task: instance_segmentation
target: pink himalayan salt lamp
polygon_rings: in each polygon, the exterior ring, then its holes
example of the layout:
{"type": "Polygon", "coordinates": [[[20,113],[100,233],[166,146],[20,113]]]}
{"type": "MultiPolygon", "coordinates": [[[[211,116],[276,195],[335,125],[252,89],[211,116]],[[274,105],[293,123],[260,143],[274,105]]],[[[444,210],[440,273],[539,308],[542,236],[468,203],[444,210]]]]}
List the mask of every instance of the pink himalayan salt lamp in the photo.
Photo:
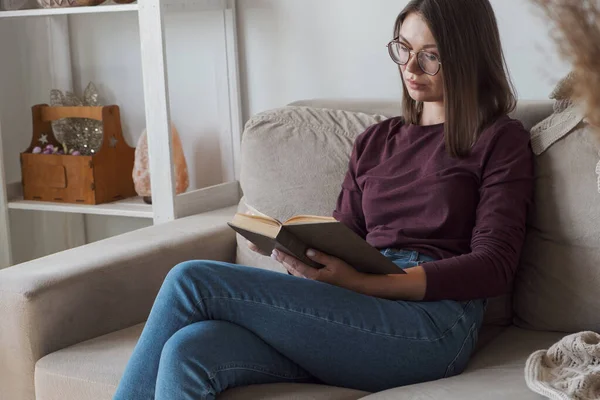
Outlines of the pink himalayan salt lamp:
{"type": "MultiPolygon", "coordinates": [[[[133,178],[135,189],[139,196],[143,197],[144,201],[151,204],[151,188],[150,173],[148,155],[148,147],[147,132],[145,129],[138,142],[135,153],[135,160],[133,172],[133,178]]],[[[188,169],[179,134],[175,126],[171,124],[172,145],[175,183],[176,183],[176,194],[180,194],[185,192],[189,186],[189,178],[188,169]]]]}

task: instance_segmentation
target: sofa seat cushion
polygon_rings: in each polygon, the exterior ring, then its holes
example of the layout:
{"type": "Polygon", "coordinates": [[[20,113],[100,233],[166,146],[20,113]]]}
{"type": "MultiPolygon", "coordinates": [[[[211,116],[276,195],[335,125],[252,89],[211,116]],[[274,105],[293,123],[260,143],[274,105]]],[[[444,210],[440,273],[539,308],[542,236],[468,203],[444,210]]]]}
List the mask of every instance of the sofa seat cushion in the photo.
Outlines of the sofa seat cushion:
{"type": "MultiPolygon", "coordinates": [[[[133,327],[105,335],[50,354],[37,362],[35,372],[35,384],[36,400],[111,400],[143,328],[143,323],[133,327]]],[[[354,390],[321,385],[274,384],[272,385],[258,385],[233,389],[221,395],[218,399],[231,400],[246,399],[287,400],[356,400],[369,394],[354,390]]]]}
{"type": "Polygon", "coordinates": [[[35,378],[36,400],[74,400],[78,399],[111,400],[143,328],[143,323],[133,327],[95,338],[47,355],[36,363],[35,378]]]}
{"type": "Polygon", "coordinates": [[[485,348],[474,356],[465,372],[458,376],[446,379],[394,389],[368,396],[363,400],[478,400],[482,399],[491,400],[517,399],[522,400],[541,400],[546,399],[529,390],[524,379],[524,369],[526,360],[532,352],[542,349],[547,349],[562,338],[565,334],[549,332],[542,332],[525,330],[515,327],[509,327],[485,348]]]}
{"type": "Polygon", "coordinates": [[[307,384],[295,384],[283,383],[279,384],[256,385],[245,387],[235,388],[227,391],[217,398],[220,400],[249,400],[253,399],[270,400],[351,400],[362,399],[370,393],[355,390],[323,385],[307,384]]]}

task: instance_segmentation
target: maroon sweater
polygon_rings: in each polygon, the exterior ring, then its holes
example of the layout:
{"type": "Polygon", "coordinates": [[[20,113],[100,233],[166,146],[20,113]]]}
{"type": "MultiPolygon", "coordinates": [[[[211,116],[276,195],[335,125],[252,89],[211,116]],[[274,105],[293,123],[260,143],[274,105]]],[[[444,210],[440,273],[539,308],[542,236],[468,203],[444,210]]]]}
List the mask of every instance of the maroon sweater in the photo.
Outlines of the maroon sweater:
{"type": "Polygon", "coordinates": [[[405,125],[402,118],[393,118],[371,127],[356,139],[349,166],[333,216],[348,226],[375,247],[415,250],[440,260],[423,264],[427,279],[426,301],[450,299],[458,301],[492,297],[506,293],[511,289],[524,239],[527,211],[533,198],[533,155],[529,144],[530,136],[521,123],[504,116],[483,132],[467,158],[459,159],[450,157],[445,149],[443,124],[428,126],[405,125]]]}

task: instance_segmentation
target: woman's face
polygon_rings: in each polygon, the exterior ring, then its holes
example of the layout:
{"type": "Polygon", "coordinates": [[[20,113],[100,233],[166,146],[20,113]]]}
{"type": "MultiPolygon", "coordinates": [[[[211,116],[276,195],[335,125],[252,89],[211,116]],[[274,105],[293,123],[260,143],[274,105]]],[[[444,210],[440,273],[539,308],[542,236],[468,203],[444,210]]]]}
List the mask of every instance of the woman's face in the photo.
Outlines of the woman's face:
{"type": "Polygon", "coordinates": [[[403,79],[410,96],[416,101],[423,102],[443,102],[444,94],[444,90],[443,73],[442,68],[434,77],[423,72],[419,65],[416,54],[422,50],[428,53],[436,55],[439,60],[439,52],[436,45],[436,42],[427,24],[419,14],[415,13],[411,13],[405,19],[401,26],[399,39],[400,43],[414,53],[407,64],[401,67],[403,79]]]}

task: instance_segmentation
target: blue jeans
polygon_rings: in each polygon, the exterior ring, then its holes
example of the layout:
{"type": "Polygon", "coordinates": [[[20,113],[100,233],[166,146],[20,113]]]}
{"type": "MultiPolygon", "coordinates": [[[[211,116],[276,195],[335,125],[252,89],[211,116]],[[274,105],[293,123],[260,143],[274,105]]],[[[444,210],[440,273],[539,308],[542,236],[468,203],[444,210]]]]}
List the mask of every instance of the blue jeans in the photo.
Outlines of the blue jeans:
{"type": "MultiPolygon", "coordinates": [[[[160,290],[145,327],[118,388],[114,400],[184,400],[215,399],[216,395],[230,388],[255,384],[288,382],[293,383],[319,383],[374,392],[400,386],[438,379],[458,374],[463,371],[475,346],[484,311],[484,300],[463,302],[449,301],[427,302],[392,301],[364,295],[340,287],[261,269],[213,261],[189,261],[176,266],[168,275],[160,290]]],[[[416,252],[389,249],[382,252],[403,269],[433,260],[416,252]]]]}

